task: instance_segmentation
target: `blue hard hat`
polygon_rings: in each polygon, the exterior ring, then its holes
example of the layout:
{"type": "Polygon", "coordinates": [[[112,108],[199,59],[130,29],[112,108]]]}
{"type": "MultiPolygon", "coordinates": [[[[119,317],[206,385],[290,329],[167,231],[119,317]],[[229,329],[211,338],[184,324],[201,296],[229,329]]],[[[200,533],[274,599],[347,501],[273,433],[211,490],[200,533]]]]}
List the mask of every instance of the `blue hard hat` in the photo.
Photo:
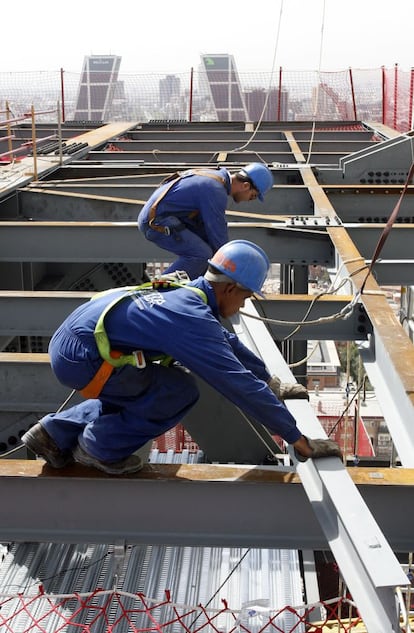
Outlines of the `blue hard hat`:
{"type": "Polygon", "coordinates": [[[270,262],[266,254],[262,248],[251,242],[246,240],[233,240],[220,247],[208,262],[216,269],[246,289],[262,295],[261,289],[269,271],[270,262]]]}
{"type": "Polygon", "coordinates": [[[269,168],[262,163],[251,163],[240,169],[239,173],[250,180],[258,192],[258,197],[260,201],[264,201],[264,196],[272,187],[274,183],[273,176],[269,168]]]}

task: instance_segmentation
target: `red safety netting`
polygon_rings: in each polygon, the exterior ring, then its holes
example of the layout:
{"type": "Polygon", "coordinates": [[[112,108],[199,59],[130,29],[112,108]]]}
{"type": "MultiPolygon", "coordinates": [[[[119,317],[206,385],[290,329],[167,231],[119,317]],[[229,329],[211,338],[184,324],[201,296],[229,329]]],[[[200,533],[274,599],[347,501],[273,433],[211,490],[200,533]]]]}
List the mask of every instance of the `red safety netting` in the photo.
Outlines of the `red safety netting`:
{"type": "Polygon", "coordinates": [[[299,607],[287,606],[277,609],[260,606],[260,600],[246,604],[242,609],[233,610],[224,598],[220,609],[210,609],[202,605],[192,606],[173,603],[169,590],[165,590],[165,598],[162,602],[153,600],[141,593],[134,594],[115,590],[101,590],[80,594],[46,594],[41,586],[35,595],[16,594],[12,595],[0,594],[0,626],[3,633],[108,633],[123,631],[130,633],[159,632],[184,633],[242,633],[323,633],[334,628],[336,632],[366,631],[353,603],[347,598],[335,598],[328,601],[299,607]]]}
{"type": "MultiPolygon", "coordinates": [[[[77,109],[82,83],[83,73],[68,71],[0,72],[0,112],[7,106],[12,117],[22,117],[34,104],[37,123],[57,122],[56,114],[41,114],[54,111],[59,102],[63,122],[138,120],[142,122],[189,121],[329,121],[366,121],[382,123],[403,133],[411,129],[413,114],[414,86],[414,70],[404,71],[396,65],[392,68],[352,69],[330,72],[313,70],[293,71],[280,68],[274,73],[260,72],[238,72],[234,77],[231,91],[220,70],[216,79],[210,70],[208,76],[198,71],[178,72],[174,74],[119,74],[113,84],[103,107],[95,107],[86,113],[77,109]]],[[[91,104],[102,102],[102,86],[98,80],[89,86],[91,104]]]]}

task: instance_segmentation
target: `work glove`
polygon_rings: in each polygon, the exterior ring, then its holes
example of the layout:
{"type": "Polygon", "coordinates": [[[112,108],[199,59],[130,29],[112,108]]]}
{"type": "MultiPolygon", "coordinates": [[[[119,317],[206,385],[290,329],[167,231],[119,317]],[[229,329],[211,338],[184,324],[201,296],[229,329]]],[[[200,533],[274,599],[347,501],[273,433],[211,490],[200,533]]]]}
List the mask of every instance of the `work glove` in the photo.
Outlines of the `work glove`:
{"type": "MultiPolygon", "coordinates": [[[[308,444],[312,451],[311,459],[314,459],[333,456],[342,459],[342,454],[340,448],[338,444],[332,440],[328,439],[314,439],[306,438],[308,444]]],[[[294,447],[294,453],[297,460],[301,462],[305,462],[309,458],[299,453],[294,447]]]]}
{"type": "Polygon", "coordinates": [[[286,399],[305,399],[309,400],[309,395],[306,388],[302,385],[298,383],[283,383],[277,376],[273,375],[269,380],[267,384],[279,400],[283,401],[286,399]]]}

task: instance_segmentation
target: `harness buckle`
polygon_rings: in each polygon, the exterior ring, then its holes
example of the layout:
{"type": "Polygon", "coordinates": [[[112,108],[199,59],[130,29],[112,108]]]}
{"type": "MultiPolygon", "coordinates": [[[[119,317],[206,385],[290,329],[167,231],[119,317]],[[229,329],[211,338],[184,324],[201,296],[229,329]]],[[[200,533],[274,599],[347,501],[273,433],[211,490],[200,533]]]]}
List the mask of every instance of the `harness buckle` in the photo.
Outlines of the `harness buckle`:
{"type": "Polygon", "coordinates": [[[136,350],[132,352],[132,354],[135,360],[135,364],[137,368],[142,369],[146,367],[146,362],[144,354],[142,350],[136,350]]]}

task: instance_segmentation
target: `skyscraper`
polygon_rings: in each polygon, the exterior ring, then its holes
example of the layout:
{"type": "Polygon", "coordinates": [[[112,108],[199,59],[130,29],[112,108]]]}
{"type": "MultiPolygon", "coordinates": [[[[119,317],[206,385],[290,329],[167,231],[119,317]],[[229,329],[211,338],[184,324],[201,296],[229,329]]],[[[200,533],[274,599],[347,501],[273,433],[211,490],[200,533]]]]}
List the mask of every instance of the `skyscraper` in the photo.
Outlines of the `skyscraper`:
{"type": "Polygon", "coordinates": [[[122,57],[113,55],[101,56],[99,55],[85,56],[79,85],[74,120],[103,121],[107,119],[117,87],[119,70],[122,57]]]}

